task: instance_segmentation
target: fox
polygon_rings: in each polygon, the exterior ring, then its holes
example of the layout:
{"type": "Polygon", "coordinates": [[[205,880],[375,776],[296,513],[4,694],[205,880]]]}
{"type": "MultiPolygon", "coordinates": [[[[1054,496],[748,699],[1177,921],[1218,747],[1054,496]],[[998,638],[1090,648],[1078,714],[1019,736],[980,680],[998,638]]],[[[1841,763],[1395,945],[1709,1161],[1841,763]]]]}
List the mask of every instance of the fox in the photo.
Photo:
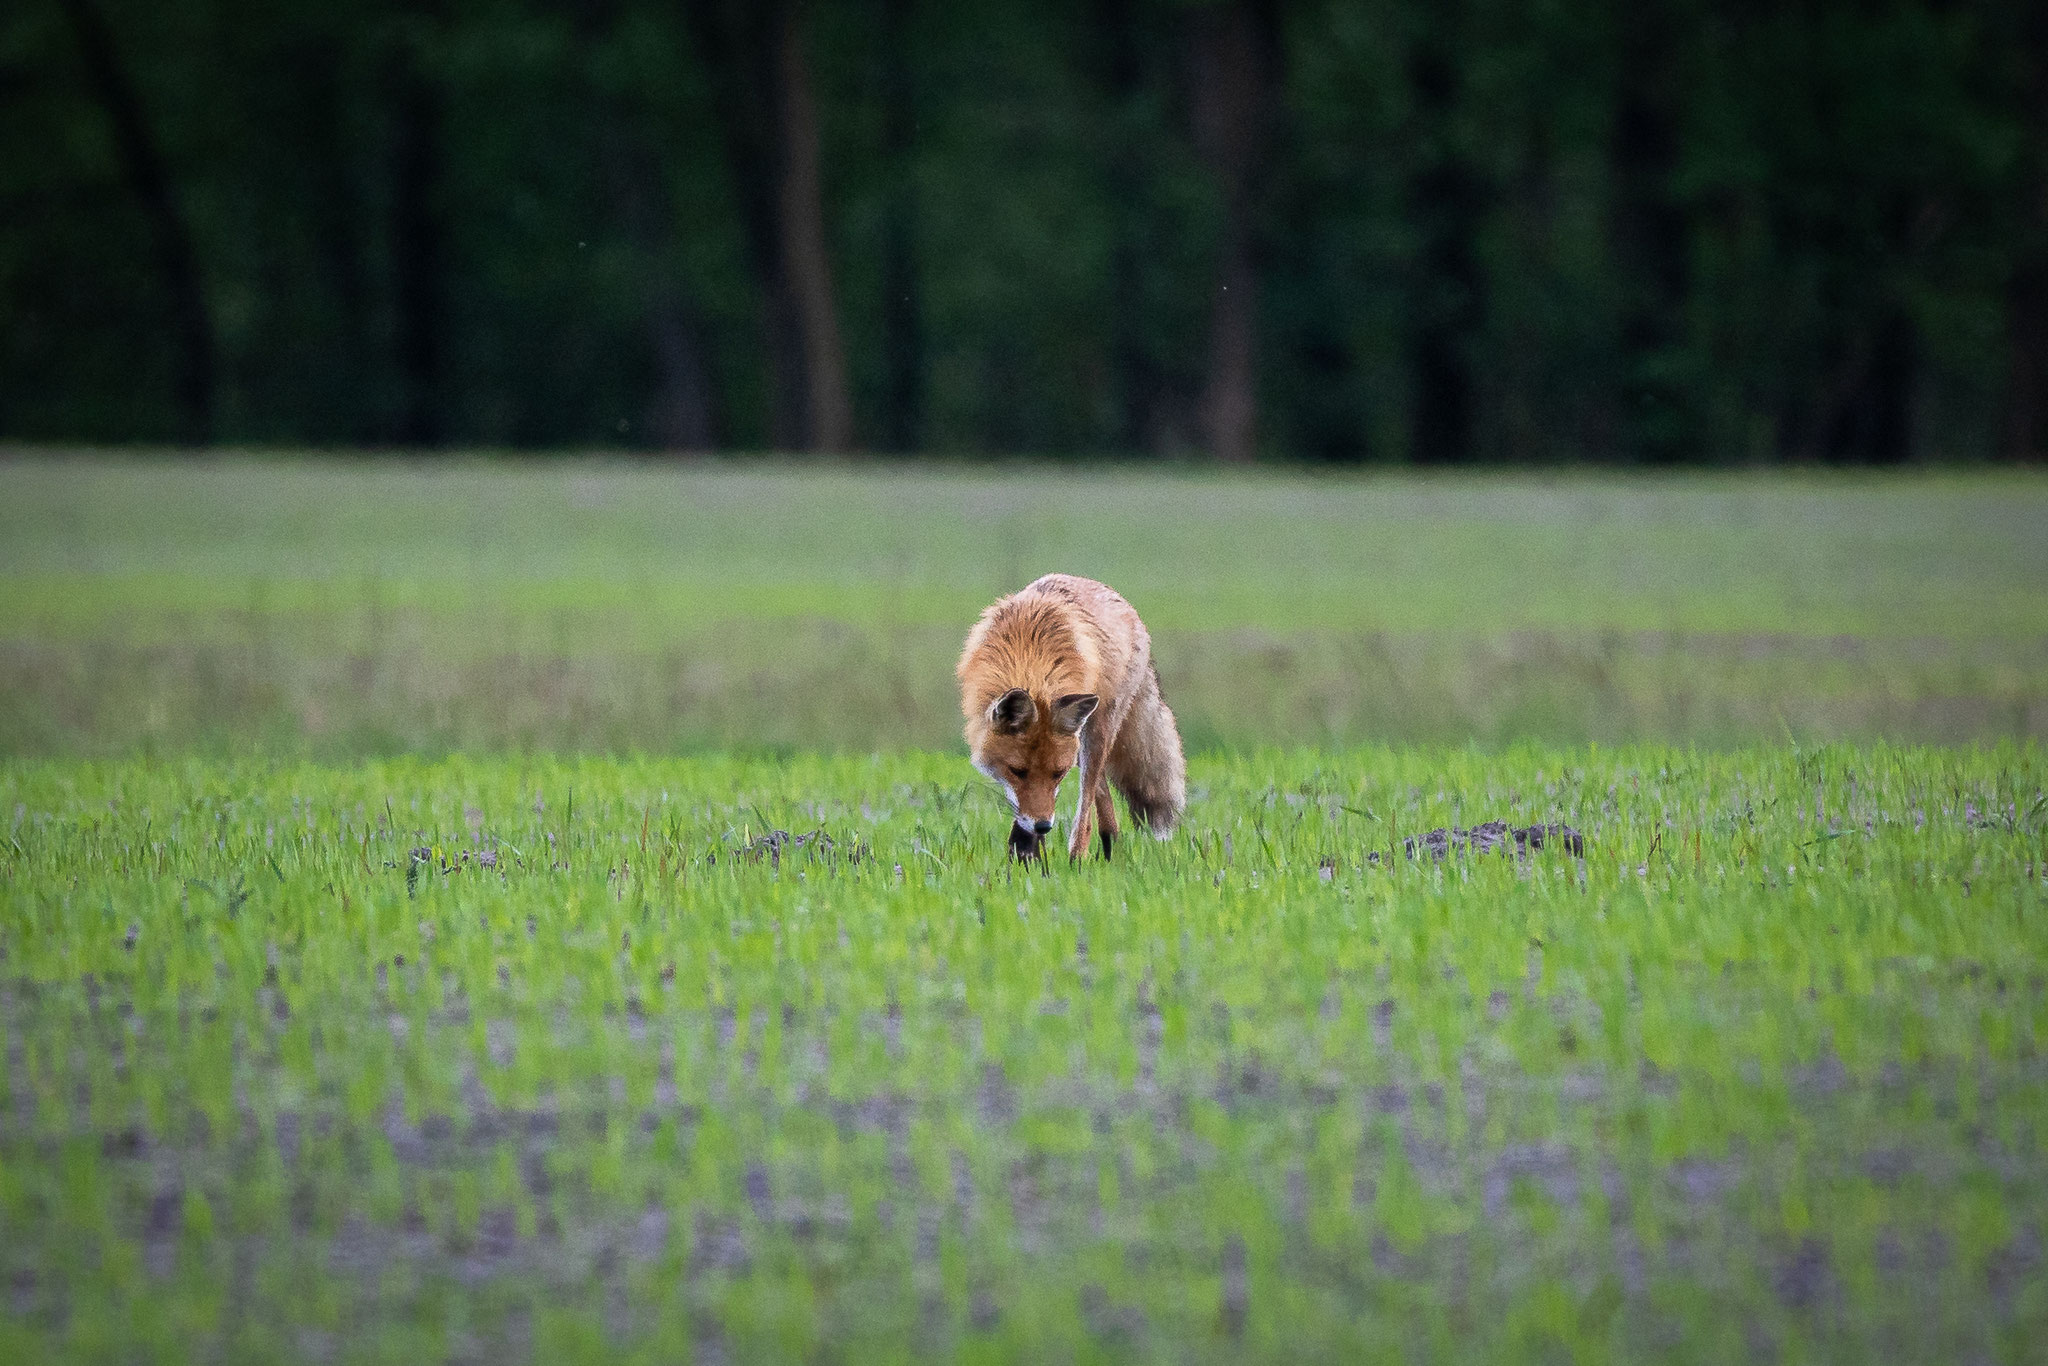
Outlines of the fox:
{"type": "Polygon", "coordinates": [[[1077,771],[1078,798],[1068,840],[1069,858],[1078,862],[1087,852],[1092,827],[1099,829],[1101,857],[1110,859],[1121,828],[1109,786],[1122,794],[1133,820],[1161,841],[1171,836],[1186,807],[1185,759],[1175,717],[1161,694],[1148,631],[1131,605],[1108,585],[1054,572],[985,608],[967,636],[957,667],[967,744],[974,767],[1001,787],[1013,810],[1008,849],[1017,860],[1043,858],[1043,845],[1056,823],[1056,797],[1068,772],[1077,771]]]}

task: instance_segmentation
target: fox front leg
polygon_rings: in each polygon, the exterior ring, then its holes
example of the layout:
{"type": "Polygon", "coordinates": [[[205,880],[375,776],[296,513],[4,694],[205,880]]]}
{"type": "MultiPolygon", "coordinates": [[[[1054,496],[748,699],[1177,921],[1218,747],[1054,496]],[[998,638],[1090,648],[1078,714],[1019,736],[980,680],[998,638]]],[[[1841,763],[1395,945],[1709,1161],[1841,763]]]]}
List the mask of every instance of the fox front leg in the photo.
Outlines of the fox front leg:
{"type": "Polygon", "coordinates": [[[1111,860],[1119,826],[1106,780],[1108,771],[1105,759],[1115,744],[1117,731],[1115,714],[1105,717],[1098,711],[1081,746],[1077,766],[1077,775],[1081,784],[1074,829],[1070,841],[1070,858],[1077,861],[1086,855],[1092,818],[1100,817],[1101,857],[1111,860]]]}
{"type": "Polygon", "coordinates": [[[1120,825],[1108,782],[1098,784],[1095,799],[1095,809],[1097,817],[1102,858],[1108,861],[1112,858],[1114,845],[1120,833],[1120,825]]]}
{"type": "Polygon", "coordinates": [[[1086,853],[1092,826],[1094,781],[1097,768],[1088,738],[1084,735],[1078,753],[1075,774],[1079,788],[1077,806],[1069,841],[1070,860],[1078,862],[1086,853]]]}

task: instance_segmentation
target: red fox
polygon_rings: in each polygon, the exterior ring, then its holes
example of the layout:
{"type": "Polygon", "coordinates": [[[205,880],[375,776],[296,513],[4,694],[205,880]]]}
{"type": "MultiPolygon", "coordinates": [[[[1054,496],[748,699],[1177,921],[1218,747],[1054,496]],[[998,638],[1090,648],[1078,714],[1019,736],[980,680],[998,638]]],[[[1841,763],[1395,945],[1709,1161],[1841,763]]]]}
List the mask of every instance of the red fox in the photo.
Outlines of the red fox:
{"type": "Polygon", "coordinates": [[[1185,763],[1173,713],[1161,698],[1148,632],[1128,602],[1101,582],[1051,573],[986,609],[969,633],[956,671],[961,685],[965,732],[974,765],[1003,788],[1014,810],[1009,849],[1019,859],[1037,856],[1054,823],[1056,794],[1067,771],[1079,768],[1079,795],[1068,846],[1070,857],[1078,860],[1088,849],[1091,815],[1099,819],[1102,856],[1109,859],[1120,825],[1105,778],[1123,795],[1134,819],[1162,840],[1170,835],[1185,808],[1185,763]]]}

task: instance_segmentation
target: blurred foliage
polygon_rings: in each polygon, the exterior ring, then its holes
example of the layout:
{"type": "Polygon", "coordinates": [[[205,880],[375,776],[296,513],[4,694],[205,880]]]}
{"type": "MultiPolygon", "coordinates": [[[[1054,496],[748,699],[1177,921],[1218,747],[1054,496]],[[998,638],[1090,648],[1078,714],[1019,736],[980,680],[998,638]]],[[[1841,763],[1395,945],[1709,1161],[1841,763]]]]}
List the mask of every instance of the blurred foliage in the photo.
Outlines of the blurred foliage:
{"type": "Polygon", "coordinates": [[[836,330],[804,363],[843,369],[858,447],[940,451],[1177,452],[1211,445],[1204,415],[1232,383],[1219,294],[1228,278],[1256,283],[1257,451],[1327,461],[1846,460],[2040,455],[2048,425],[2048,21],[2026,0],[1496,4],[1488,0],[1045,0],[814,0],[760,5],[797,36],[786,52],[750,8],[703,0],[271,0],[28,0],[0,11],[0,433],[19,439],[734,448],[821,444],[814,425],[782,420],[776,302],[811,279],[836,330]],[[753,130],[759,110],[815,112],[821,255],[804,258],[761,185],[801,145],[753,130]],[[1226,271],[1227,242],[1251,241],[1249,276],[1226,271]],[[816,273],[779,276],[778,241],[816,273]],[[1218,125],[1251,124],[1233,162],[1218,125]]]}

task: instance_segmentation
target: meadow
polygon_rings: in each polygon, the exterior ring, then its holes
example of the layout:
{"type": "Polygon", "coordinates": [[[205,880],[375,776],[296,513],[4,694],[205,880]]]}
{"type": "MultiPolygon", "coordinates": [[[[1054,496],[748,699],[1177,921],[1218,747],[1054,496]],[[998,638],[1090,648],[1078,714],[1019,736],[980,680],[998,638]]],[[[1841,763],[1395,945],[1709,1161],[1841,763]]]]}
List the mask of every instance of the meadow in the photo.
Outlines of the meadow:
{"type": "Polygon", "coordinates": [[[2047,483],[2009,475],[1877,480],[1333,480],[1110,473],[1048,508],[1018,474],[798,468],[91,462],[17,458],[0,477],[0,1359],[103,1361],[1460,1360],[2023,1361],[2048,1327],[2048,755],[2047,483]],[[1188,821],[1169,842],[1128,841],[1112,865],[1007,862],[1000,797],[969,771],[955,739],[949,656],[975,608],[1053,561],[1115,582],[1157,626],[1162,675],[1194,741],[1188,821]],[[1584,848],[1432,857],[1415,836],[1492,819],[1573,826],[1584,848]]]}
{"type": "Polygon", "coordinates": [[[1198,748],[1403,743],[1682,741],[1713,745],[1884,738],[1949,744],[2048,733],[2048,481],[2013,473],[1873,479],[1736,476],[1219,477],[1192,472],[702,463],[71,460],[18,456],[0,466],[0,753],[255,752],[325,758],[510,748],[612,753],[944,749],[959,741],[951,668],[967,623],[990,600],[1053,568],[1102,578],[1135,602],[1156,634],[1161,680],[1198,748]]]}
{"type": "Polygon", "coordinates": [[[278,1360],[1298,1359],[1386,1352],[1406,1359],[2023,1360],[2048,1314],[2043,1258],[2048,839],[2038,749],[1957,753],[1877,747],[1799,752],[1368,751],[1204,759],[1185,832],[1113,865],[1021,871],[1000,857],[1001,811],[953,758],[380,761],[348,768],[199,761],[13,765],[6,774],[5,1103],[0,1138],[0,1353],[12,1360],[278,1360]],[[1400,837],[1484,815],[1572,823],[1587,851],[1410,861],[1400,837]]]}

